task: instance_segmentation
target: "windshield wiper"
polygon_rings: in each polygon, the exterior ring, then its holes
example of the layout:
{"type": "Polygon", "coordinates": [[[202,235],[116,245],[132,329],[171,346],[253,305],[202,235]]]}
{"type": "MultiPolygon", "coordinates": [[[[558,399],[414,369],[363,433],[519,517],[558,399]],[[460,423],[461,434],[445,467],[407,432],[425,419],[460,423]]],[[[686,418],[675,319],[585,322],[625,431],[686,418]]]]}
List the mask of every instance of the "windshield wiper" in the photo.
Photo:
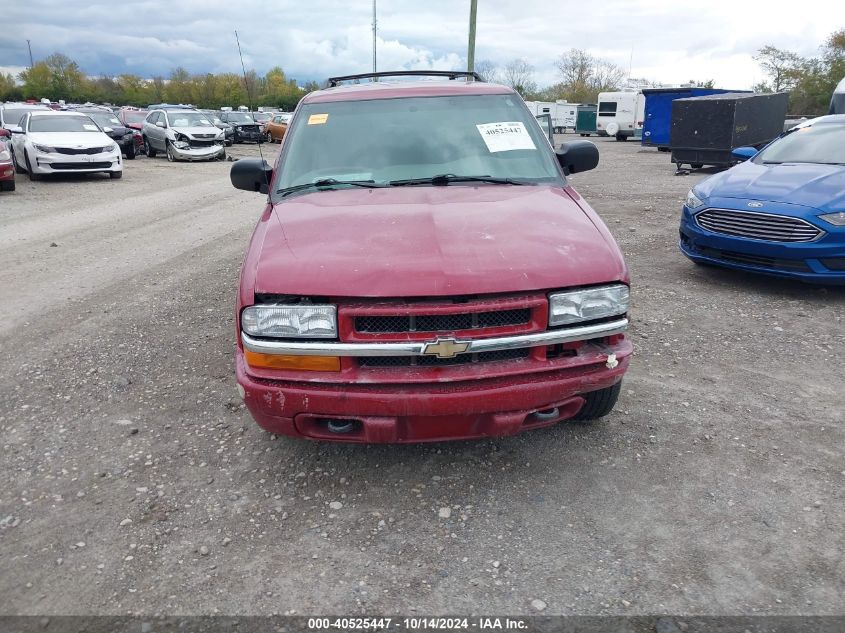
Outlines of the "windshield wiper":
{"type": "Polygon", "coordinates": [[[530,183],[523,181],[507,178],[492,177],[487,175],[481,176],[460,176],[452,174],[442,174],[431,177],[388,181],[390,186],[424,185],[429,184],[437,186],[445,186],[451,183],[468,182],[486,182],[495,184],[525,185],[530,183]]]}
{"type": "Polygon", "coordinates": [[[353,186],[370,188],[388,186],[383,184],[377,183],[373,180],[339,180],[332,178],[325,178],[309,183],[304,183],[280,189],[275,192],[284,196],[295,192],[310,188],[323,189],[329,189],[338,186],[353,186]]]}

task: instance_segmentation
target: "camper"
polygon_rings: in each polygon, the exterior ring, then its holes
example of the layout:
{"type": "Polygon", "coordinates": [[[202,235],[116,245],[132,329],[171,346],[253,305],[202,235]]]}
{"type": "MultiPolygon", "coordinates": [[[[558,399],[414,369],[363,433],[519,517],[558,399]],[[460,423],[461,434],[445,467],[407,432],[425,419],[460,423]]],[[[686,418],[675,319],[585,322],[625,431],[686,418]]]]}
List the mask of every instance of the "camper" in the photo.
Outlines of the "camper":
{"type": "Polygon", "coordinates": [[[530,112],[535,116],[546,114],[548,114],[554,118],[555,110],[555,102],[529,101],[525,101],[526,104],[530,112]]]}
{"type": "Polygon", "coordinates": [[[614,136],[617,141],[624,141],[632,137],[641,135],[644,120],[645,98],[641,91],[630,90],[618,92],[603,92],[598,94],[598,106],[596,124],[598,134],[604,136],[614,136]]]}
{"type": "Polygon", "coordinates": [[[845,78],[843,78],[836,87],[832,96],[829,110],[829,114],[845,114],[845,78]]]}
{"type": "Polygon", "coordinates": [[[554,107],[552,119],[553,125],[556,133],[564,133],[569,129],[574,130],[576,126],[577,112],[579,104],[570,103],[563,100],[557,100],[554,107]]]}

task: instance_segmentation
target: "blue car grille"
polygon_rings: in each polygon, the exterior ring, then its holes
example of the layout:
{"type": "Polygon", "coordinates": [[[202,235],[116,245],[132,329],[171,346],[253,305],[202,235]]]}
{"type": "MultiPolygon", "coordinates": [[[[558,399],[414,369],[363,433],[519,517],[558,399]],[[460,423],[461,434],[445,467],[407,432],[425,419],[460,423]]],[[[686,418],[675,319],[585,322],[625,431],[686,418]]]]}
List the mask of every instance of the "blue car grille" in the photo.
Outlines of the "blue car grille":
{"type": "Polygon", "coordinates": [[[702,228],[715,233],[752,239],[777,242],[811,242],[819,238],[824,233],[820,229],[799,218],[777,215],[721,209],[708,209],[695,216],[696,223],[702,228]]]}

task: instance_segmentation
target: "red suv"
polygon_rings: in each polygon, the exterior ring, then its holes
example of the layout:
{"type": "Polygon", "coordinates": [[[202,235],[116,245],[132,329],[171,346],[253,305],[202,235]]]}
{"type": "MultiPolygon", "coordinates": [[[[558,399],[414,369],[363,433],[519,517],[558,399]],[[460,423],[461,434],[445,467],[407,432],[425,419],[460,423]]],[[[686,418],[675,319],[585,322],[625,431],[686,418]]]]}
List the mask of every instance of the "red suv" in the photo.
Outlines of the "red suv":
{"type": "Polygon", "coordinates": [[[317,439],[363,442],[417,442],[508,435],[574,418],[589,419],[605,416],[615,405],[633,348],[626,335],[630,277],[620,251],[602,220],[567,182],[567,175],[596,167],[599,150],[589,141],[574,141],[554,150],[519,95],[508,87],[485,83],[470,73],[442,72],[450,81],[385,81],[388,75],[420,74],[404,72],[332,78],[329,88],[307,94],[296,110],[274,168],[261,159],[241,159],[233,165],[230,178],[236,187],[269,195],[242,264],[237,310],[236,374],[240,393],[256,421],[269,432],[317,439]],[[342,85],[373,76],[380,81],[342,85]]]}

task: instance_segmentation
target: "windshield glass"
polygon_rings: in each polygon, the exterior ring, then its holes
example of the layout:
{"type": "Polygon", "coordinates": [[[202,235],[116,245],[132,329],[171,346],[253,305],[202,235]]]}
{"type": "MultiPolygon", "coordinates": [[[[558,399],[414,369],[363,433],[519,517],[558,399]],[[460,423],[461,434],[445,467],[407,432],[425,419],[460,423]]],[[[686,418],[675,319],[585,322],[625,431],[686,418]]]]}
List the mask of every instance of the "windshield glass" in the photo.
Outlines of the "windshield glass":
{"type": "Polygon", "coordinates": [[[3,120],[6,125],[18,125],[24,115],[35,109],[33,108],[3,108],[3,120]]]}
{"type": "Polygon", "coordinates": [[[149,111],[143,110],[139,111],[123,111],[123,117],[127,124],[142,124],[147,115],[149,111]]]}
{"type": "Polygon", "coordinates": [[[34,116],[30,117],[29,132],[101,132],[100,128],[87,116],[58,115],[56,116],[34,116]]]}
{"type": "Polygon", "coordinates": [[[214,127],[208,115],[198,112],[171,112],[166,113],[170,126],[175,127],[214,127]]]}
{"type": "Polygon", "coordinates": [[[268,113],[255,113],[252,115],[255,121],[260,122],[264,122],[269,120],[273,117],[268,113]]]}
{"type": "Polygon", "coordinates": [[[548,141],[518,94],[422,97],[306,104],[287,136],[284,166],[280,171],[276,186],[277,190],[325,179],[348,180],[372,180],[378,183],[407,179],[427,179],[437,175],[487,176],[533,182],[558,182],[560,178],[548,141]]]}
{"type": "Polygon", "coordinates": [[[87,112],[86,114],[102,127],[122,127],[122,125],[116,116],[107,112],[87,112]]]}
{"type": "Polygon", "coordinates": [[[766,148],[754,159],[754,163],[790,163],[794,162],[807,163],[824,163],[845,164],[845,124],[839,123],[826,123],[822,122],[796,130],[776,141],[766,148]]]}
{"type": "Polygon", "coordinates": [[[227,119],[229,122],[242,123],[253,123],[255,122],[251,116],[247,113],[235,112],[231,112],[227,114],[227,119]]]}

